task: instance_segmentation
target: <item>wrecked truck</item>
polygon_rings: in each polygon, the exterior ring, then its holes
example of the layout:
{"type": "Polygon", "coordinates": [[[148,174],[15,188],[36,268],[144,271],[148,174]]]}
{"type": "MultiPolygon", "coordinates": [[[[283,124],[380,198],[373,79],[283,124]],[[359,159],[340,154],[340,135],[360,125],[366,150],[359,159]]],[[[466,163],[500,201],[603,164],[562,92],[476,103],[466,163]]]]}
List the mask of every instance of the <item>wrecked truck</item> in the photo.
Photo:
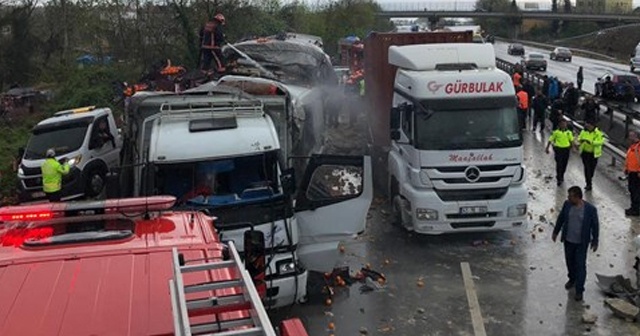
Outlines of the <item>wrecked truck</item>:
{"type": "Polygon", "coordinates": [[[259,77],[238,72],[222,77],[218,82],[205,84],[182,93],[139,93],[134,96],[127,114],[121,190],[134,196],[153,195],[173,195],[178,199],[176,207],[201,210],[216,218],[215,227],[223,241],[233,241],[241,252],[244,248],[242,236],[246,230],[258,230],[264,232],[267,257],[266,283],[268,287],[265,302],[266,307],[274,308],[305,300],[308,271],[326,272],[332,270],[337,260],[339,242],[364,232],[367,212],[373,195],[370,157],[322,155],[324,130],[323,106],[325,99],[320,87],[323,83],[331,81],[331,75],[315,72],[325,64],[324,54],[317,47],[297,44],[290,49],[311,53],[307,57],[296,56],[310,63],[276,66],[262,60],[270,75],[258,68],[259,77]]]}

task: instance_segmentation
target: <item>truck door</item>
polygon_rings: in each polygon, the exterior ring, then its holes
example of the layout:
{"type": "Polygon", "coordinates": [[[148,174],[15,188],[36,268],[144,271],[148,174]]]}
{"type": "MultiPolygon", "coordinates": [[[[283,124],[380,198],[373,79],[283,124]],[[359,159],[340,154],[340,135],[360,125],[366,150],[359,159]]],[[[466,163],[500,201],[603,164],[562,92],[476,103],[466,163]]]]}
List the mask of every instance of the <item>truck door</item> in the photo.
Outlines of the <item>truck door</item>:
{"type": "Polygon", "coordinates": [[[117,133],[114,134],[114,125],[110,124],[110,121],[107,116],[102,116],[97,118],[92,127],[89,145],[89,151],[90,159],[97,158],[101,158],[110,167],[117,166],[119,163],[119,158],[120,144],[119,137],[117,133]]]}
{"type": "Polygon", "coordinates": [[[299,231],[299,237],[298,256],[307,269],[320,272],[326,272],[333,269],[338,257],[338,246],[340,241],[351,238],[364,231],[368,212],[373,196],[371,161],[369,156],[352,156],[314,155],[310,159],[296,196],[295,210],[299,231]]]}

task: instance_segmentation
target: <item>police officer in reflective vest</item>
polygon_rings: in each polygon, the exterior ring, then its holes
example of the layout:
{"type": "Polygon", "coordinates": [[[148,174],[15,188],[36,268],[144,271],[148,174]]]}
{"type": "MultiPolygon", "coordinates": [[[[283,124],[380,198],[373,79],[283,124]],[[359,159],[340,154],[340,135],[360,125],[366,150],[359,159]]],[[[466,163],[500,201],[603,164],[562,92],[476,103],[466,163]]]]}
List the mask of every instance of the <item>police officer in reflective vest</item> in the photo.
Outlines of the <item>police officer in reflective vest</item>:
{"type": "Polygon", "coordinates": [[[548,155],[549,153],[549,147],[553,145],[556,164],[556,171],[557,185],[560,186],[564,180],[564,176],[567,166],[570,154],[571,147],[574,140],[573,133],[567,129],[567,121],[563,119],[559,121],[559,128],[552,132],[545,150],[548,155]]]}
{"type": "Polygon", "coordinates": [[[628,174],[628,188],[630,195],[631,207],[625,210],[625,214],[628,216],[640,216],[640,139],[636,132],[631,131],[629,134],[629,138],[632,143],[628,149],[625,161],[625,173],[628,174]]]}
{"type": "Polygon", "coordinates": [[[58,202],[61,200],[62,178],[63,176],[68,174],[70,170],[70,167],[66,161],[66,159],[62,159],[59,163],[55,158],[56,155],[54,149],[48,149],[46,153],[46,159],[41,167],[42,172],[43,190],[47,196],[48,200],[51,202],[58,202]]]}
{"type": "Polygon", "coordinates": [[[588,120],[585,124],[585,128],[580,133],[578,137],[579,147],[581,158],[583,162],[586,185],[585,190],[588,191],[592,189],[592,179],[594,175],[598,159],[602,154],[602,147],[604,143],[604,137],[602,132],[594,125],[596,121],[588,120]]]}

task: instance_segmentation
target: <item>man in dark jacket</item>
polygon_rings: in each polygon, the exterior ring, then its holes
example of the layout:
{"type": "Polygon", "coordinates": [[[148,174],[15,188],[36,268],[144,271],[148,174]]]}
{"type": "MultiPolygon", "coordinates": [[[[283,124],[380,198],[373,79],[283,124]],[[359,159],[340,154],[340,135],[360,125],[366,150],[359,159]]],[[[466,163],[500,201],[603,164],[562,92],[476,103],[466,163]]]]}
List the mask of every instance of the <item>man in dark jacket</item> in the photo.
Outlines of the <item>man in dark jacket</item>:
{"type": "Polygon", "coordinates": [[[528,118],[530,114],[530,111],[532,106],[533,98],[535,97],[536,91],[535,87],[533,85],[529,80],[523,79],[522,82],[522,86],[523,88],[527,93],[529,100],[529,109],[527,112],[526,118],[528,118]]]}
{"type": "Polygon", "coordinates": [[[584,102],[581,107],[583,109],[584,113],[584,120],[593,120],[598,121],[600,107],[598,103],[596,102],[595,101],[593,97],[589,95],[584,102]]]}
{"type": "Polygon", "coordinates": [[[584,286],[586,278],[586,260],[589,247],[590,245],[594,253],[597,250],[599,242],[599,222],[597,210],[593,205],[587,202],[582,199],[582,191],[579,186],[574,186],[568,189],[568,199],[564,204],[556,222],[552,236],[552,239],[555,243],[558,235],[561,231],[561,237],[560,241],[564,243],[565,259],[568,271],[568,282],[564,285],[567,290],[575,287],[575,301],[583,301],[584,286]]]}
{"type": "Polygon", "coordinates": [[[541,134],[544,130],[545,126],[545,115],[548,104],[547,100],[543,93],[539,90],[538,90],[534,99],[533,98],[532,106],[534,114],[534,117],[532,129],[535,132],[539,126],[541,134]]]}
{"type": "Polygon", "coordinates": [[[574,113],[579,101],[579,94],[578,90],[574,87],[573,83],[568,83],[566,89],[565,93],[563,97],[565,105],[565,110],[566,114],[572,118],[575,116],[574,113]]]}

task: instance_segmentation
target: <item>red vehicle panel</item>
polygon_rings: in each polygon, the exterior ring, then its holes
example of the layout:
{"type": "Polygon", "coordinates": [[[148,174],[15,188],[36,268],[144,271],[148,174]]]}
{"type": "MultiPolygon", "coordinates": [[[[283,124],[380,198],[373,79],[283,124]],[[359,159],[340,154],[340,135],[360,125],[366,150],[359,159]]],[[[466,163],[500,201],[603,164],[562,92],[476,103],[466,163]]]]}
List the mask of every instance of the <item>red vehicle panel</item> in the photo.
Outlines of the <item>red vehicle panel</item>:
{"type": "MultiPolygon", "coordinates": [[[[210,218],[199,213],[154,212],[145,220],[140,212],[132,218],[116,212],[78,217],[60,218],[60,211],[71,211],[63,204],[39,206],[37,213],[53,212],[51,217],[18,222],[6,222],[5,216],[12,216],[26,209],[6,208],[0,209],[0,216],[5,222],[0,224],[0,314],[0,335],[172,335],[174,330],[168,280],[172,278],[172,247],[176,247],[189,259],[206,258],[211,261],[222,260],[222,246],[218,241],[210,218]],[[62,242],[56,240],[73,230],[69,236],[81,241],[86,233],[75,231],[88,221],[101,222],[103,231],[118,232],[129,225],[133,228],[126,237],[92,242],[62,242]]],[[[229,280],[237,277],[228,268],[185,275],[185,282],[194,283],[214,279],[229,280]]],[[[210,296],[222,296],[239,294],[240,288],[230,288],[209,292],[210,296]]],[[[248,311],[234,311],[221,314],[221,320],[234,319],[248,316],[248,311]]]]}

